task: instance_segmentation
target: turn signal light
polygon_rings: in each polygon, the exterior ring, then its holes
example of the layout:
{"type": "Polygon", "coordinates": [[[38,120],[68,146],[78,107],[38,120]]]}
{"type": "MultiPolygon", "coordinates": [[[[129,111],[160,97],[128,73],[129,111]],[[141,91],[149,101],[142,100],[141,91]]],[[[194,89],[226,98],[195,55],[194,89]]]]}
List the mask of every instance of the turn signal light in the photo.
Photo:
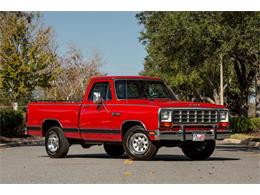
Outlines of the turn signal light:
{"type": "Polygon", "coordinates": [[[160,122],[160,127],[164,127],[168,128],[172,126],[172,122],[160,122]]]}
{"type": "Polygon", "coordinates": [[[219,122],[218,125],[220,127],[229,127],[229,122],[219,122]]]}

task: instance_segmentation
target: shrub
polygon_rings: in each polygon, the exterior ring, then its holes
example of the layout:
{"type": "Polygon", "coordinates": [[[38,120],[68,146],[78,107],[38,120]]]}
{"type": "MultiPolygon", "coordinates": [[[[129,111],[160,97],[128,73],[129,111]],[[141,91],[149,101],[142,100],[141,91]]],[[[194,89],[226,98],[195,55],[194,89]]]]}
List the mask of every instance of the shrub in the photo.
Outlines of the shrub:
{"type": "Polygon", "coordinates": [[[243,117],[238,117],[234,118],[231,118],[230,121],[230,129],[231,129],[233,133],[247,133],[249,131],[250,127],[250,122],[249,118],[243,117]]]}
{"type": "Polygon", "coordinates": [[[22,112],[8,109],[3,109],[5,110],[0,110],[0,134],[1,136],[12,137],[18,136],[22,134],[23,120],[23,116],[22,112]]]}
{"type": "Polygon", "coordinates": [[[252,127],[254,132],[259,132],[260,134],[260,117],[255,117],[257,118],[251,118],[252,127]]]}
{"type": "Polygon", "coordinates": [[[231,129],[233,133],[247,133],[260,132],[260,118],[256,118],[240,117],[230,118],[230,129],[231,129]]]}

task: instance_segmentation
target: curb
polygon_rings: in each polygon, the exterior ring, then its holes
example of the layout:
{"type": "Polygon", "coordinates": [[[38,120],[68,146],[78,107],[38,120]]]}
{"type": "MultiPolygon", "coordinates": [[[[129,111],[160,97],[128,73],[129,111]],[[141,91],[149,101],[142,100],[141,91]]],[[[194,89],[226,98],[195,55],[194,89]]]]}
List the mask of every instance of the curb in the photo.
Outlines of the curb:
{"type": "Polygon", "coordinates": [[[20,140],[14,141],[12,141],[4,143],[2,143],[4,142],[0,143],[0,148],[12,147],[23,146],[35,146],[44,145],[44,138],[40,138],[42,139],[30,140],[26,140],[18,141],[20,140]]]}
{"type": "Polygon", "coordinates": [[[225,139],[221,141],[220,142],[220,143],[227,144],[232,144],[241,145],[245,145],[249,147],[254,148],[260,149],[260,142],[254,141],[249,140],[251,139],[238,140],[240,139],[235,139],[227,138],[229,139],[225,139]]]}

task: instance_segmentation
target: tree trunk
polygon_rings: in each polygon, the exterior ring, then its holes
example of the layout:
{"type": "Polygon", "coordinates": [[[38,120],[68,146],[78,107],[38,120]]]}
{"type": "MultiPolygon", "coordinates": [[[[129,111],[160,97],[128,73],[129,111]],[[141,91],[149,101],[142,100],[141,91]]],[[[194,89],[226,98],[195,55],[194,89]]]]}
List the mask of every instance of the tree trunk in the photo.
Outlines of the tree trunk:
{"type": "Polygon", "coordinates": [[[17,111],[18,109],[18,102],[12,102],[12,104],[13,110],[17,111]]]}
{"type": "Polygon", "coordinates": [[[240,115],[246,117],[248,116],[248,111],[249,107],[248,102],[249,93],[247,89],[245,92],[244,90],[242,94],[241,95],[239,104],[240,106],[240,115]]]}
{"type": "Polygon", "coordinates": [[[256,82],[255,80],[256,84],[256,117],[260,117],[260,76],[259,69],[256,74],[256,82]]]}
{"type": "Polygon", "coordinates": [[[220,104],[220,94],[217,89],[213,89],[213,96],[215,103],[216,104],[220,104]]]}
{"type": "Polygon", "coordinates": [[[253,77],[255,72],[254,70],[250,70],[248,74],[246,68],[247,68],[246,64],[245,57],[241,55],[237,55],[239,56],[236,56],[236,60],[234,62],[234,70],[235,70],[238,83],[238,87],[240,91],[239,100],[238,104],[239,106],[238,110],[240,110],[239,113],[240,116],[244,116],[247,117],[248,115],[248,107],[249,109],[248,103],[249,91],[250,85],[254,77],[252,79],[252,75],[253,77]]]}
{"type": "Polygon", "coordinates": [[[220,67],[220,86],[219,101],[220,105],[223,105],[224,103],[224,93],[223,78],[223,57],[221,53],[219,57],[220,57],[219,65],[220,67]]]}

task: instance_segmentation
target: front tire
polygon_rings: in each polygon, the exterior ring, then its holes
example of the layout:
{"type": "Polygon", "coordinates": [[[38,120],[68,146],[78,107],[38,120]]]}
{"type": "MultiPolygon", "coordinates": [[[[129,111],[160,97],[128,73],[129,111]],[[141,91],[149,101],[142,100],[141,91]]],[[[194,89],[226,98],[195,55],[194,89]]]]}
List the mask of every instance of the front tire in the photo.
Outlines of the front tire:
{"type": "Polygon", "coordinates": [[[45,148],[47,153],[49,157],[54,158],[62,158],[66,156],[69,150],[69,146],[70,146],[69,142],[65,136],[61,128],[59,127],[51,127],[47,132],[45,138],[45,148]]]}
{"type": "Polygon", "coordinates": [[[149,160],[155,156],[158,150],[158,148],[154,143],[150,141],[148,136],[145,131],[143,127],[139,126],[135,126],[131,128],[126,132],[126,133],[123,140],[123,146],[125,151],[129,158],[133,159],[134,160],[149,160]]]}
{"type": "Polygon", "coordinates": [[[215,149],[215,140],[206,140],[208,141],[198,142],[188,141],[183,144],[182,149],[182,150],[185,155],[186,156],[192,160],[205,160],[209,158],[211,156],[215,149]]]}
{"type": "Polygon", "coordinates": [[[104,145],[104,149],[107,154],[112,157],[118,157],[124,154],[125,151],[124,150],[123,146],[120,144],[113,144],[105,143],[104,145]]]}

